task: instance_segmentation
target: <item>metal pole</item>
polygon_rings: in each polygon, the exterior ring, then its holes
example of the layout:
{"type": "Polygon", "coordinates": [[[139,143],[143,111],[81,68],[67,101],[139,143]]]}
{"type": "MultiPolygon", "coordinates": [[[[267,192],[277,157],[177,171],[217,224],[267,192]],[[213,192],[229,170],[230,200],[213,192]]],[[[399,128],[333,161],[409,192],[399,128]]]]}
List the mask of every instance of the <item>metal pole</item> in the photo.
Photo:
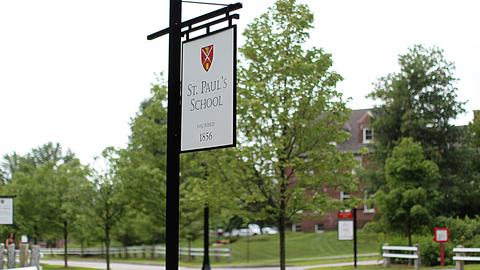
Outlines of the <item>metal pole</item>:
{"type": "Polygon", "coordinates": [[[167,178],[166,213],[167,217],[166,224],[166,270],[177,270],[179,257],[179,166],[180,144],[180,86],[181,38],[181,1],[175,0],[170,0],[169,49],[168,84],[168,105],[167,128],[167,178]]]}
{"type": "Polygon", "coordinates": [[[207,203],[204,209],[204,258],[202,270],[209,270],[211,269],[210,265],[209,256],[209,208],[207,203]]]}
{"type": "Polygon", "coordinates": [[[353,220],[354,226],[353,230],[354,240],[354,266],[356,269],[357,265],[357,221],[356,208],[353,208],[353,220]]]}
{"type": "Polygon", "coordinates": [[[446,265],[444,263],[444,244],[445,243],[441,242],[441,266],[442,266],[446,265]]]}

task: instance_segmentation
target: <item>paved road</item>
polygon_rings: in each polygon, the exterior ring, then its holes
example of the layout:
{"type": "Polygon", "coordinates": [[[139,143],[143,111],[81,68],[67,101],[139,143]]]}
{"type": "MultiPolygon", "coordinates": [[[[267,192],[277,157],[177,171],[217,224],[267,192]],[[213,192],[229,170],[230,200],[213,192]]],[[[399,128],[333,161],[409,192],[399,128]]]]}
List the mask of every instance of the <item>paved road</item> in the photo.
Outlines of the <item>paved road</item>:
{"type": "MultiPolygon", "coordinates": [[[[155,265],[139,264],[123,263],[119,263],[111,262],[111,270],[165,270],[165,266],[155,265]]],[[[106,262],[95,262],[79,261],[69,260],[68,265],[73,266],[85,267],[89,268],[106,269],[106,262]]],[[[287,266],[287,270],[302,270],[314,267],[323,267],[340,266],[353,265],[353,262],[344,262],[346,263],[323,264],[319,265],[301,266],[287,266]]],[[[231,267],[212,267],[213,270],[237,270],[241,269],[258,270],[272,270],[279,268],[276,266],[268,267],[262,266],[254,267],[245,267],[233,266],[231,267]]],[[[64,265],[64,262],[61,260],[41,260],[42,263],[53,265],[64,265]]],[[[358,261],[356,265],[370,265],[377,264],[377,260],[373,260],[369,261],[358,261]]],[[[201,270],[201,267],[180,267],[179,270],[201,270]]]]}

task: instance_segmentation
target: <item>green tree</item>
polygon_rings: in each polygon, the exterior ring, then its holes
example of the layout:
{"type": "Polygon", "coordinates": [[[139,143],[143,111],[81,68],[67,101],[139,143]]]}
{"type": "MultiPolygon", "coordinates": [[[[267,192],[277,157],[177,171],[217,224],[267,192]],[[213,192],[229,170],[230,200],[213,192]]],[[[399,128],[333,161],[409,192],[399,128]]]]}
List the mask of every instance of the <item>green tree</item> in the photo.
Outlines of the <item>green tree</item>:
{"type": "Polygon", "coordinates": [[[429,225],[432,220],[432,207],[435,201],[438,197],[436,193],[439,178],[438,167],[434,162],[424,158],[421,144],[415,142],[410,138],[404,138],[393,150],[392,156],[387,158],[385,168],[385,175],[387,183],[387,188],[376,192],[374,199],[381,217],[379,222],[383,225],[383,229],[390,231],[396,231],[401,233],[408,237],[408,244],[412,246],[412,234],[419,232],[425,227],[429,225]]]}
{"type": "MultiPolygon", "coordinates": [[[[54,152],[57,154],[48,156],[42,153],[48,153],[51,148],[52,144],[47,144],[22,157],[18,159],[19,163],[13,173],[9,184],[5,186],[3,193],[17,195],[15,202],[15,226],[20,232],[33,236],[38,244],[38,238],[63,237],[66,250],[68,242],[68,233],[85,207],[85,189],[89,187],[89,182],[87,178],[90,172],[89,168],[82,165],[78,159],[73,158],[66,160],[53,158],[59,156],[60,151],[54,152]]],[[[67,253],[65,253],[65,267],[69,266],[67,253]]],[[[57,149],[61,149],[58,145],[57,149]]]]}
{"type": "Polygon", "coordinates": [[[237,109],[239,140],[240,147],[223,151],[214,151],[210,159],[213,170],[209,180],[216,178],[224,183],[224,190],[230,190],[238,199],[244,209],[258,209],[259,213],[248,213],[250,219],[270,218],[278,226],[280,242],[280,268],[285,270],[285,229],[287,222],[303,217],[302,213],[316,212],[321,214],[340,204],[322,192],[324,186],[350,191],[356,189],[356,181],[350,170],[355,167],[354,155],[337,151],[334,143],[342,143],[350,136],[342,127],[351,114],[342,98],[342,94],[335,91],[335,85],[343,78],[331,69],[333,62],[330,55],[318,48],[304,50],[314,18],[308,7],[293,0],[278,0],[273,8],[249,25],[244,32],[246,43],[240,50],[246,60],[239,71],[237,109]],[[265,207],[254,208],[253,204],[261,204],[265,207]]]}
{"type": "MultiPolygon", "coordinates": [[[[118,157],[114,162],[116,173],[121,180],[126,190],[125,196],[131,201],[133,207],[138,211],[149,217],[153,223],[157,224],[156,229],[152,234],[152,242],[156,241],[159,233],[164,231],[163,228],[166,223],[166,182],[167,116],[167,91],[165,82],[160,78],[151,86],[152,97],[142,103],[139,111],[131,123],[131,132],[128,147],[117,151],[118,157]]],[[[181,154],[180,161],[181,166],[180,189],[180,229],[186,228],[193,222],[203,216],[204,196],[196,196],[200,189],[195,186],[197,181],[204,181],[204,170],[200,162],[195,157],[197,153],[181,154]]]]}
{"type": "Polygon", "coordinates": [[[75,159],[58,166],[55,171],[48,180],[48,184],[45,188],[47,189],[48,206],[47,217],[55,231],[59,230],[63,236],[65,253],[64,259],[66,269],[68,266],[68,251],[67,253],[69,231],[75,228],[75,224],[87,207],[87,195],[90,188],[90,183],[87,178],[90,174],[90,169],[80,164],[79,159],[75,159]]]}
{"type": "Polygon", "coordinates": [[[75,158],[75,155],[69,148],[64,155],[61,145],[58,142],[54,145],[51,141],[37,148],[33,148],[30,152],[23,156],[16,153],[4,155],[3,161],[0,164],[0,181],[4,184],[11,182],[15,173],[21,169],[21,164],[26,164],[30,165],[34,167],[42,166],[50,162],[57,165],[71,161],[75,158]]]}
{"type": "Polygon", "coordinates": [[[385,186],[384,169],[386,159],[391,156],[393,149],[402,138],[411,137],[415,141],[421,143],[425,157],[434,162],[439,166],[442,179],[439,186],[440,194],[446,200],[439,200],[438,210],[443,214],[454,215],[461,213],[448,207],[460,201],[463,206],[470,199],[464,198],[456,191],[456,187],[472,180],[459,176],[464,173],[465,163],[468,155],[459,146],[464,136],[464,129],[453,126],[452,121],[459,115],[465,112],[463,108],[464,102],[457,101],[457,80],[453,75],[455,65],[444,58],[443,51],[437,47],[427,48],[421,45],[415,45],[407,54],[399,56],[400,72],[390,74],[379,79],[374,90],[367,97],[382,103],[373,109],[374,116],[371,124],[375,132],[375,146],[374,161],[366,174],[364,178],[375,189],[385,186]]]}
{"type": "Polygon", "coordinates": [[[128,209],[127,203],[128,199],[126,195],[125,188],[122,182],[117,175],[115,169],[115,150],[112,148],[108,148],[103,151],[102,156],[105,163],[102,167],[104,169],[96,169],[94,176],[94,180],[95,192],[91,202],[91,206],[95,213],[96,223],[104,232],[106,248],[106,256],[107,270],[110,270],[110,240],[113,227],[123,218],[128,209]]]}

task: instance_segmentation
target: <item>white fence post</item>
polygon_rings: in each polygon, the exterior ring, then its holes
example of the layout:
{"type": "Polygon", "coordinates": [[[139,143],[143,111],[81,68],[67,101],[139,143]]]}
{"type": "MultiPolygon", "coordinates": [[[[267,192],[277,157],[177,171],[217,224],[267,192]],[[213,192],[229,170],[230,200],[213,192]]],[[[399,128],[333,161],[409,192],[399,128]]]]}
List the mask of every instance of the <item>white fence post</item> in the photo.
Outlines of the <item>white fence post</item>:
{"type": "MultiPolygon", "coordinates": [[[[456,266],[456,270],[464,270],[464,261],[462,260],[457,260],[455,264],[456,266]]],[[[457,251],[456,256],[465,256],[465,253],[463,252],[458,252],[457,251]]],[[[462,245],[458,245],[457,248],[463,248],[463,246],[462,245]]]]}
{"type": "Polygon", "coordinates": [[[7,267],[10,268],[15,268],[15,244],[9,244],[8,247],[7,267]]]}
{"type": "Polygon", "coordinates": [[[20,261],[19,265],[20,267],[24,267],[28,266],[28,244],[20,244],[20,261]]]}
{"type": "Polygon", "coordinates": [[[32,266],[36,266],[38,268],[40,265],[40,245],[33,245],[32,249],[31,258],[31,264],[32,266]]]}
{"type": "MultiPolygon", "coordinates": [[[[384,255],[383,260],[383,267],[386,268],[390,267],[390,259],[389,257],[385,257],[384,255]]],[[[383,246],[387,246],[389,245],[388,243],[384,243],[383,246]]]]}
{"type": "Polygon", "coordinates": [[[416,243],[418,244],[414,244],[413,246],[417,247],[417,251],[414,252],[414,254],[418,255],[418,258],[416,259],[414,259],[414,266],[416,270],[420,269],[421,267],[421,259],[420,248],[420,244],[416,243]]]}
{"type": "Polygon", "coordinates": [[[3,269],[4,267],[4,257],[5,247],[3,243],[1,243],[0,246],[0,252],[1,256],[0,269],[3,269]]]}

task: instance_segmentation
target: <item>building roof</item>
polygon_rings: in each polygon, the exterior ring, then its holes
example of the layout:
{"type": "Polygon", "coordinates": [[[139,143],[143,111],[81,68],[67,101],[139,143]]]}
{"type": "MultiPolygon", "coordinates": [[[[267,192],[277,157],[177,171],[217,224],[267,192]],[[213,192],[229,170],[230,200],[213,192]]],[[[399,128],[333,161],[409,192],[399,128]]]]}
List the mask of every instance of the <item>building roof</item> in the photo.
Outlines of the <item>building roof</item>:
{"type": "Polygon", "coordinates": [[[369,152],[373,152],[373,147],[367,143],[363,143],[363,137],[359,137],[364,135],[361,129],[361,123],[367,123],[367,127],[371,116],[372,116],[371,109],[362,109],[360,110],[354,110],[350,119],[346,122],[344,127],[346,131],[347,131],[352,135],[349,139],[341,144],[337,145],[337,149],[340,151],[346,151],[344,152],[350,151],[353,153],[355,153],[362,148],[365,147],[369,148],[369,152]]]}

